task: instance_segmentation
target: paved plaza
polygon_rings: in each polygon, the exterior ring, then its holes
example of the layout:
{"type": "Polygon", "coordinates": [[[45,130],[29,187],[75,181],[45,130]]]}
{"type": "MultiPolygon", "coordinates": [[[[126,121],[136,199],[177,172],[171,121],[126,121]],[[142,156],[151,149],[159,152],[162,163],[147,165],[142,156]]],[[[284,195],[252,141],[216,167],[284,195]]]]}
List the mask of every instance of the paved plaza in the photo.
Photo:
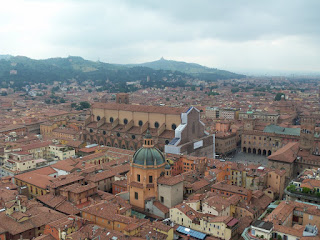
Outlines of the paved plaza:
{"type": "Polygon", "coordinates": [[[266,156],[261,156],[261,155],[245,153],[241,152],[237,152],[234,156],[230,157],[223,158],[226,159],[224,160],[235,162],[245,163],[249,163],[260,164],[264,166],[267,166],[268,162],[268,160],[266,156]]]}

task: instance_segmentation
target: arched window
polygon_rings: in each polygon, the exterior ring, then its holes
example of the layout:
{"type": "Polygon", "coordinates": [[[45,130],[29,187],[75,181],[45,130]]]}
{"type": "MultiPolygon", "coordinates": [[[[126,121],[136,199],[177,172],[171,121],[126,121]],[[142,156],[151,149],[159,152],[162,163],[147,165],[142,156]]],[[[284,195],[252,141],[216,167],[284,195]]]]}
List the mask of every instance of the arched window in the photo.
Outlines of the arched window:
{"type": "Polygon", "coordinates": [[[165,140],[165,143],[166,145],[169,144],[169,140],[165,140]]]}
{"type": "Polygon", "coordinates": [[[159,123],[157,122],[154,123],[155,128],[159,128],[159,123]]]}
{"type": "Polygon", "coordinates": [[[93,131],[93,129],[90,129],[90,133],[94,132],[93,131]]]}
{"type": "Polygon", "coordinates": [[[141,120],[139,120],[138,125],[141,126],[143,125],[143,121],[141,120]]]}
{"type": "Polygon", "coordinates": [[[117,136],[118,137],[120,137],[120,133],[118,131],[117,136]]]}
{"type": "Polygon", "coordinates": [[[124,122],[125,126],[128,122],[129,121],[125,118],[123,122],[124,122]]]}
{"type": "Polygon", "coordinates": [[[112,124],[114,120],[113,117],[110,117],[110,121],[112,124]]]}
{"type": "Polygon", "coordinates": [[[131,139],[135,139],[136,138],[135,135],[130,136],[133,138],[131,139]]]}
{"type": "Polygon", "coordinates": [[[175,130],[177,126],[175,126],[177,125],[173,123],[172,126],[172,130],[175,130]]]}
{"type": "Polygon", "coordinates": [[[103,131],[103,135],[106,135],[106,131],[103,131]]]}
{"type": "Polygon", "coordinates": [[[100,119],[100,116],[97,116],[97,121],[100,121],[101,117],[100,119]]]}

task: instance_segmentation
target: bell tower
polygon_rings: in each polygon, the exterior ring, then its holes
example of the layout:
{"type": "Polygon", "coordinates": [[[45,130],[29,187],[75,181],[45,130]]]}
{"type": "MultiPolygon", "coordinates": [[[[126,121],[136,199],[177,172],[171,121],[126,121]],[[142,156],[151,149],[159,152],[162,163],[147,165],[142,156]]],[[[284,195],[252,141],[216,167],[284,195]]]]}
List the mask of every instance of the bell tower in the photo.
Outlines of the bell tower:
{"type": "Polygon", "coordinates": [[[300,148],[308,150],[312,150],[313,145],[314,143],[315,125],[315,120],[313,117],[309,116],[302,116],[301,119],[300,141],[300,148]]]}
{"type": "Polygon", "coordinates": [[[127,104],[129,104],[129,94],[127,93],[117,93],[116,96],[116,103],[127,104]]]}
{"type": "Polygon", "coordinates": [[[166,164],[165,167],[165,176],[164,174],[165,178],[171,178],[172,176],[171,166],[168,164],[166,164]]]}
{"type": "Polygon", "coordinates": [[[243,122],[244,122],[244,130],[246,131],[250,131],[254,130],[255,126],[255,120],[253,114],[252,107],[253,106],[249,105],[249,108],[247,112],[247,118],[245,118],[243,122]]]}

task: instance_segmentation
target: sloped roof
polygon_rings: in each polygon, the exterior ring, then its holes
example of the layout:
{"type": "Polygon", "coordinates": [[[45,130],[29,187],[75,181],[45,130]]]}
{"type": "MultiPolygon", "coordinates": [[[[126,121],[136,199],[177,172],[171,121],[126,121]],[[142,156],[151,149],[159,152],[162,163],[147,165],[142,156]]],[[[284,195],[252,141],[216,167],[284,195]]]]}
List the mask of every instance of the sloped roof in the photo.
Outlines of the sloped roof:
{"type": "Polygon", "coordinates": [[[287,135],[300,136],[300,128],[288,128],[275,125],[271,124],[271,125],[266,126],[263,131],[263,132],[270,133],[282,134],[287,135]]]}
{"type": "Polygon", "coordinates": [[[187,110],[189,108],[180,108],[161,106],[163,107],[157,106],[137,105],[126,104],[112,103],[94,103],[93,105],[92,103],[92,108],[99,108],[113,110],[120,110],[134,112],[142,112],[155,113],[174,114],[179,114],[179,115],[187,110]]]}
{"type": "Polygon", "coordinates": [[[268,157],[268,159],[274,161],[278,161],[290,163],[293,163],[295,160],[296,159],[299,148],[299,143],[297,142],[290,142],[283,147],[278,150],[268,157]]]}

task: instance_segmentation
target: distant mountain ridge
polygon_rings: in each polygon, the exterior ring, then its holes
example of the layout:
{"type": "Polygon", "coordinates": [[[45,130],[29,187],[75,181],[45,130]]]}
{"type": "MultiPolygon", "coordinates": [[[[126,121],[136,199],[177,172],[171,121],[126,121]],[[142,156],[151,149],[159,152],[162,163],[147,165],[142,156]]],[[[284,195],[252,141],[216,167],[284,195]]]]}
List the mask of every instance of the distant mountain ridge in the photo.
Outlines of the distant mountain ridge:
{"type": "Polygon", "coordinates": [[[0,61],[2,59],[6,59],[6,60],[11,58],[12,57],[14,56],[10,55],[1,55],[0,53],[0,61]]]}
{"type": "Polygon", "coordinates": [[[81,86],[85,88],[91,87],[93,89],[95,88],[100,91],[123,92],[135,91],[140,87],[144,88],[153,87],[157,88],[172,87],[183,87],[187,85],[187,81],[193,77],[183,72],[173,72],[169,70],[155,70],[151,68],[139,66],[135,67],[127,67],[123,65],[105,63],[98,61],[92,61],[83,59],[82,57],[70,56],[66,58],[53,58],[36,60],[23,56],[13,56],[1,55],[0,64],[0,87],[6,88],[10,87],[17,91],[22,91],[26,85],[41,84],[51,85],[55,82],[59,82],[65,86],[70,85],[72,81],[76,81],[81,86]],[[129,82],[135,84],[126,84],[129,82]]]}
{"type": "Polygon", "coordinates": [[[148,63],[133,65],[112,64],[103,62],[86,60],[81,57],[74,56],[70,56],[66,58],[53,58],[37,60],[22,56],[0,55],[0,86],[5,88],[10,86],[16,90],[22,90],[25,85],[31,85],[37,83],[52,84],[54,81],[69,84],[74,80],[83,86],[89,82],[94,87],[98,87],[103,90],[114,91],[133,91],[137,90],[136,84],[131,85],[126,83],[139,82],[143,88],[152,87],[160,88],[167,87],[184,87],[193,83],[195,79],[208,81],[209,82],[221,79],[228,79],[241,78],[245,76],[226,71],[204,67],[198,64],[180,62],[169,60],[161,59],[157,61],[148,63]]]}
{"type": "Polygon", "coordinates": [[[210,80],[210,76],[214,78],[214,79],[219,78],[219,75],[221,79],[240,78],[244,78],[245,76],[246,75],[237,74],[229,71],[217,69],[215,68],[211,68],[194,63],[189,63],[181,61],[167,60],[162,57],[160,60],[138,64],[129,64],[125,66],[138,66],[149,67],[158,70],[162,69],[165,70],[178,71],[193,75],[194,77],[205,78],[204,80],[210,80]]]}

